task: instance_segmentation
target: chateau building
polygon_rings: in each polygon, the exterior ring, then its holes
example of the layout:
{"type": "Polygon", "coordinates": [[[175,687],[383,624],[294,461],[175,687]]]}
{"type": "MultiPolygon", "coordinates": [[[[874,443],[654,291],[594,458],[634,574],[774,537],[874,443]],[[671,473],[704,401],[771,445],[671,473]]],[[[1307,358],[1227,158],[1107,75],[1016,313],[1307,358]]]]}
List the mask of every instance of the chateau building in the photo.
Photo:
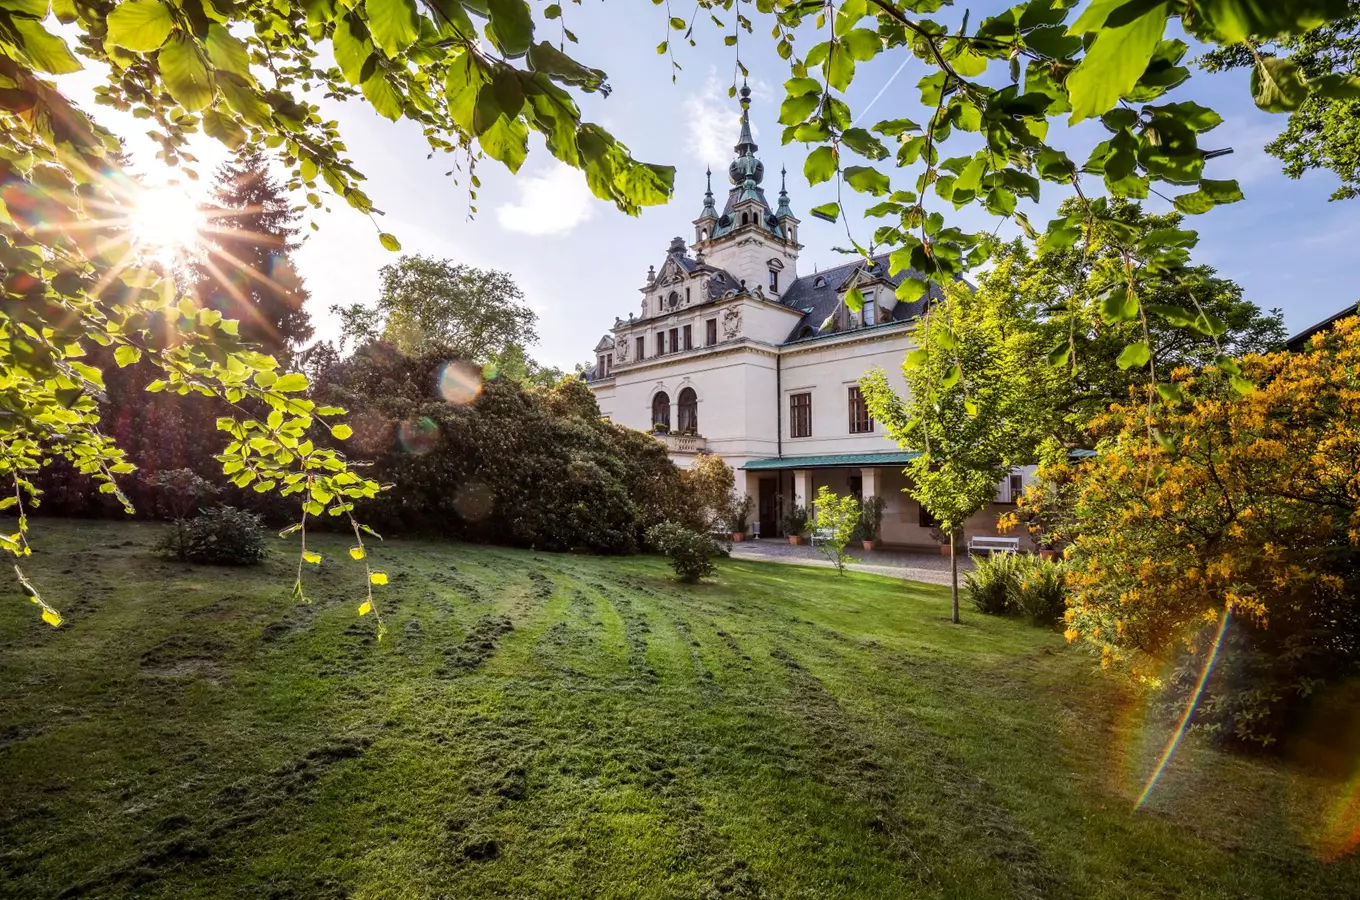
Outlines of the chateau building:
{"type": "MultiPolygon", "coordinates": [[[[776,207],[772,209],[762,187],[765,174],[749,125],[750,90],[741,88],[741,131],[728,172],[731,185],[720,212],[712,190],[712,174],[690,245],[675,236],[659,267],[648,268],[639,311],[617,320],[595,347],[595,365],[587,378],[603,414],[618,424],[655,433],[682,468],[704,452],[721,455],[736,471],[738,487],[757,501],[753,521],[761,537],[780,535],[779,515],[789,504],[808,505],[822,484],[840,493],[882,497],[886,503],[880,540],[888,546],[934,546],[931,518],[911,496],[902,468],[912,457],[891,441],[868,413],[857,382],[869,369],[882,368],[897,391],[906,391],[900,370],[918,319],[939,293],[901,301],[895,289],[911,271],[890,275],[886,255],[807,274],[798,274],[798,221],[791,209],[783,172],[776,207]],[[844,302],[852,286],[865,298],[861,311],[852,310],[844,302]]],[[[995,534],[996,507],[969,521],[969,533],[995,534]]],[[[998,487],[998,503],[1010,503],[1024,480],[1018,472],[998,487]]]]}

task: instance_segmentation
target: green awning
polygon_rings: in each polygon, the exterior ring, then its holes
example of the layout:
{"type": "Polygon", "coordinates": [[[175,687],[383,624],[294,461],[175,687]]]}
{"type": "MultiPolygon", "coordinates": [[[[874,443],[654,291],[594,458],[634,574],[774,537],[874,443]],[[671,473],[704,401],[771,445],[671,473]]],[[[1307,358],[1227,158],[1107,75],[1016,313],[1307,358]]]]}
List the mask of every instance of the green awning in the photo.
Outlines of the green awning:
{"type": "Polygon", "coordinates": [[[849,467],[903,466],[919,456],[917,451],[887,451],[886,452],[837,454],[806,456],[794,456],[753,460],[740,467],[745,470],[774,470],[849,467]]]}

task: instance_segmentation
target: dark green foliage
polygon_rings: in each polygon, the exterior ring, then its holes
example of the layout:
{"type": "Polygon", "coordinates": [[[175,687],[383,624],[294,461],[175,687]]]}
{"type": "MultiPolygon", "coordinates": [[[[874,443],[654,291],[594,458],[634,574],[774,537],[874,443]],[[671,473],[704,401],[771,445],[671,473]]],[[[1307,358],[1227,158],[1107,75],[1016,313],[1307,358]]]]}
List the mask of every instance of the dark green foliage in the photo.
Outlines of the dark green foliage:
{"type": "Polygon", "coordinates": [[[203,254],[206,258],[194,267],[194,291],[204,305],[240,322],[240,337],[275,354],[304,343],[314,332],[304,305],[309,295],[290,257],[300,248],[298,216],[285,188],[270,174],[268,161],[258,150],[250,149],[222,165],[216,173],[213,201],[207,212],[211,223],[203,254]]]}
{"type": "Polygon", "coordinates": [[[703,578],[713,575],[716,570],[713,560],[721,551],[717,544],[709,535],[700,533],[675,522],[663,522],[647,530],[647,543],[666,556],[680,581],[687,583],[697,583],[703,578]]]}
{"type": "Polygon", "coordinates": [[[228,506],[210,508],[187,522],[179,520],[175,531],[168,532],[161,546],[162,551],[177,558],[200,564],[241,566],[261,563],[266,557],[266,533],[260,517],[253,513],[228,506]]]}
{"type": "Polygon", "coordinates": [[[555,550],[624,553],[637,551],[647,528],[666,520],[695,521],[678,472],[659,441],[602,420],[590,390],[578,379],[566,379],[556,387],[528,389],[509,379],[480,380],[480,370],[439,351],[408,358],[388,344],[370,343],[328,372],[329,381],[318,387],[319,398],[349,408],[355,434],[345,442],[348,453],[372,461],[371,476],[395,487],[362,510],[379,532],[411,530],[467,540],[555,550]],[[460,403],[446,400],[450,383],[470,386],[460,403]]]}
{"type": "Polygon", "coordinates": [[[782,515],[781,524],[786,534],[792,536],[803,534],[807,529],[810,516],[807,506],[793,505],[782,515]]]}
{"type": "Polygon", "coordinates": [[[1008,613],[1010,599],[1018,579],[1017,554],[1004,553],[975,558],[974,570],[965,575],[965,588],[972,603],[979,612],[992,615],[1004,615],[1008,613]]]}
{"type": "Polygon", "coordinates": [[[970,599],[979,612],[992,615],[1007,615],[1020,617],[1037,626],[1051,628],[1061,621],[1066,607],[1066,593],[1062,563],[1030,555],[1013,553],[998,553],[975,558],[974,570],[966,575],[965,586],[970,599]]]}
{"type": "MultiPolygon", "coordinates": [[[[1312,92],[1290,114],[1285,130],[1264,148],[1283,163],[1284,173],[1294,179],[1313,169],[1329,169],[1340,179],[1341,185],[1332,195],[1332,200],[1350,199],[1360,195],[1360,100],[1353,90],[1344,93],[1312,92]]],[[[1324,84],[1333,79],[1355,76],[1360,62],[1360,0],[1348,0],[1349,16],[1299,35],[1272,42],[1262,49],[1266,55],[1277,54],[1298,67],[1299,73],[1311,83],[1324,84]]],[[[1213,49],[1202,57],[1200,63],[1210,72],[1254,66],[1252,50],[1244,43],[1213,49]]]]}

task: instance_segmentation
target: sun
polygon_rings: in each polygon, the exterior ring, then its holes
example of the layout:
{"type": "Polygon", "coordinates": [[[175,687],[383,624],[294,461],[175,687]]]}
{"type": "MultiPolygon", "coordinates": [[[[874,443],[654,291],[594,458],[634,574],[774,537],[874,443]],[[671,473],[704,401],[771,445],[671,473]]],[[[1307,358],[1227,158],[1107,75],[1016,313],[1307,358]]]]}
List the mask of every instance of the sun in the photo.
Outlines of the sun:
{"type": "Polygon", "coordinates": [[[158,256],[175,256],[196,245],[206,221],[198,202],[182,185],[172,185],[144,188],[135,196],[129,220],[135,244],[158,256]]]}

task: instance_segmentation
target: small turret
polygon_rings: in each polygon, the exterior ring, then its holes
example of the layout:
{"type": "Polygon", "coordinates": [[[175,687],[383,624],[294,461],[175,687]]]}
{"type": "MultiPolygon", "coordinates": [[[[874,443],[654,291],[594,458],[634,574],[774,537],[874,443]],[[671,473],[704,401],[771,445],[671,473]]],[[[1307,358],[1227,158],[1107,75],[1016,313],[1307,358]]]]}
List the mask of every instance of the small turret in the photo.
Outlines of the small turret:
{"type": "Polygon", "coordinates": [[[791,242],[797,242],[797,226],[800,222],[794,215],[791,209],[786,187],[786,168],[781,165],[781,189],[778,199],[778,205],[775,216],[784,235],[791,242]]]}
{"type": "Polygon", "coordinates": [[[704,197],[704,204],[700,217],[694,220],[695,230],[695,242],[701,244],[710,238],[719,219],[711,184],[711,167],[706,170],[707,185],[704,197]]]}

